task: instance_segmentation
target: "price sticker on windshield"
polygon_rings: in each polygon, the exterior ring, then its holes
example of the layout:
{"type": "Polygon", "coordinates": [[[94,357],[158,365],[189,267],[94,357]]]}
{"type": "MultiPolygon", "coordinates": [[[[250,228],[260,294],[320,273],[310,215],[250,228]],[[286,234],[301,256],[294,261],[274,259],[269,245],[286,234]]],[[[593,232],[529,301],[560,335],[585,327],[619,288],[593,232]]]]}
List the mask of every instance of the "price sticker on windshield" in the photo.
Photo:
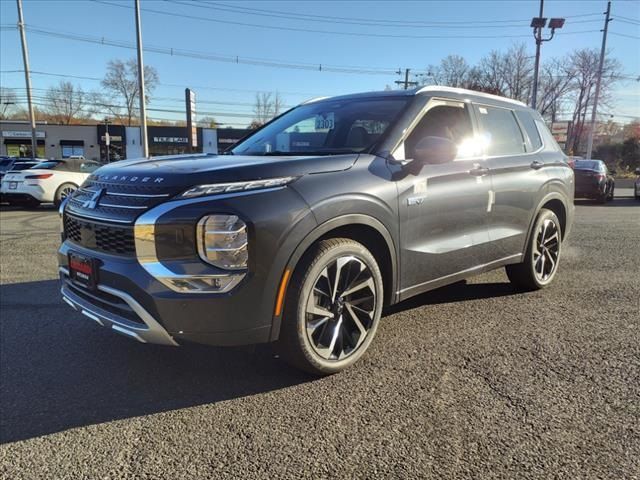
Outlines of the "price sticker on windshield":
{"type": "Polygon", "coordinates": [[[316,115],[315,120],[315,127],[316,131],[319,130],[330,130],[334,129],[335,125],[335,118],[333,112],[328,112],[330,113],[316,115]]]}

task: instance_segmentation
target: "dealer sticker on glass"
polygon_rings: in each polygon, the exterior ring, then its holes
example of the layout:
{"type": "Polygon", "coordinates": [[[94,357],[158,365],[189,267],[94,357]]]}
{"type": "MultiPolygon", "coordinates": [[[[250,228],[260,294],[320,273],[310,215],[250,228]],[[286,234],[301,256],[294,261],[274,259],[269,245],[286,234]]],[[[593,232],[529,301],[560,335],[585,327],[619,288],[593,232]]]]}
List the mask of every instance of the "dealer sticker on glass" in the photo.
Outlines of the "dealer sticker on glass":
{"type": "Polygon", "coordinates": [[[335,123],[334,114],[333,112],[329,112],[325,114],[320,114],[316,115],[315,120],[315,127],[316,131],[319,130],[330,130],[334,129],[335,123]]]}

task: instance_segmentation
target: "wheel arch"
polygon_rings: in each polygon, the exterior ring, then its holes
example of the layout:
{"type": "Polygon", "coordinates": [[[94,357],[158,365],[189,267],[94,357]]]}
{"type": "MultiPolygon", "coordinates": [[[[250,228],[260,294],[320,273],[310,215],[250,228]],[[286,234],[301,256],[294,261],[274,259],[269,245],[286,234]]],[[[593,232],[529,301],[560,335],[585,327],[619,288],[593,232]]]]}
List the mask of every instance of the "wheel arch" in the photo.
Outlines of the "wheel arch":
{"type": "MultiPolygon", "coordinates": [[[[298,245],[294,250],[286,264],[285,271],[293,272],[306,252],[317,242],[329,238],[349,238],[362,244],[379,260],[379,265],[383,277],[384,293],[384,306],[398,302],[397,289],[398,267],[396,246],[392,236],[388,229],[378,220],[368,215],[360,214],[349,214],[331,219],[313,229],[298,245]]],[[[276,341],[279,337],[282,315],[274,315],[272,324],[271,339],[276,341]]]]}
{"type": "Polygon", "coordinates": [[[560,192],[553,191],[548,193],[540,200],[536,209],[530,220],[527,236],[523,251],[525,251],[529,243],[533,227],[540,212],[544,207],[554,212],[560,221],[562,239],[564,240],[568,234],[567,227],[570,221],[569,214],[570,211],[565,198],[560,192]]]}

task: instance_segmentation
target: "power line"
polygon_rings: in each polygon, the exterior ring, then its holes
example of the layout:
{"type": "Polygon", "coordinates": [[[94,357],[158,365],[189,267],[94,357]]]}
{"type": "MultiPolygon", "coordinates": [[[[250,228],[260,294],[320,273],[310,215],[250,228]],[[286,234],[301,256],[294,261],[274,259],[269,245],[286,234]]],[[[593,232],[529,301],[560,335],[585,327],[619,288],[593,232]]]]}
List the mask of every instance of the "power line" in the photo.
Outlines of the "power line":
{"type": "MultiPolygon", "coordinates": [[[[290,12],[245,7],[212,1],[200,0],[200,3],[205,3],[212,9],[233,9],[239,13],[243,12],[247,13],[254,12],[268,16],[283,16],[296,17],[296,19],[305,19],[311,21],[321,21],[333,23],[347,23],[386,26],[401,26],[405,27],[416,26],[448,25],[485,24],[496,24],[520,22],[524,22],[528,26],[530,19],[495,20],[487,21],[476,20],[468,21],[431,21],[427,22],[415,20],[373,19],[369,18],[347,17],[332,16],[308,14],[302,14],[290,12]]],[[[574,18],[592,16],[601,16],[600,12],[571,16],[564,18],[574,18]]]]}
{"type": "MultiPolygon", "coordinates": [[[[529,38],[530,34],[508,35],[424,35],[390,34],[336,31],[332,30],[317,30],[313,29],[259,24],[217,19],[206,17],[178,13],[152,9],[144,7],[143,11],[173,17],[171,18],[179,17],[191,20],[204,21],[222,24],[243,26],[283,31],[291,31],[307,33],[314,33],[351,36],[375,38],[424,39],[443,39],[448,38],[471,39],[491,39],[514,38],[529,38]]],[[[110,2],[102,0],[90,0],[96,3],[129,9],[134,8],[129,6],[110,2]]],[[[568,32],[563,32],[561,35],[599,32],[597,30],[584,30],[586,31],[568,32]]]]}
{"type": "Polygon", "coordinates": [[[617,19],[621,19],[633,22],[640,23],[640,18],[633,18],[619,15],[615,15],[614,18],[617,19]]]}
{"type": "Polygon", "coordinates": [[[619,33],[615,32],[609,32],[609,34],[621,37],[635,39],[640,40],[640,36],[636,36],[632,35],[619,33]]]}
{"type": "MultiPolygon", "coordinates": [[[[462,29],[477,28],[520,28],[529,26],[530,20],[526,19],[507,21],[431,21],[427,22],[417,21],[397,21],[362,19],[350,19],[343,17],[327,17],[253,8],[243,7],[213,2],[201,2],[170,0],[163,0],[166,2],[181,5],[186,5],[209,10],[220,11],[265,17],[278,18],[335,24],[357,25],[398,28],[458,28],[462,29]]],[[[579,21],[571,23],[581,23],[600,22],[596,19],[579,21]]]]}
{"type": "MultiPolygon", "coordinates": [[[[197,85],[187,84],[192,88],[202,90],[208,90],[232,92],[245,93],[254,93],[264,91],[259,89],[240,89],[197,85]]],[[[56,77],[69,78],[94,81],[102,81],[102,78],[65,74],[47,72],[37,71],[31,71],[32,75],[52,76],[56,77]]],[[[301,95],[318,96],[322,94],[311,92],[298,92],[277,90],[281,93],[289,95],[301,95]]],[[[158,82],[158,85],[170,87],[185,88],[186,84],[177,84],[158,82]]],[[[23,70],[1,70],[0,73],[23,73],[23,70]]]]}
{"type": "MultiPolygon", "coordinates": [[[[385,75],[395,75],[395,69],[377,69],[366,67],[330,65],[324,64],[294,63],[288,63],[263,59],[220,54],[216,54],[168,47],[146,45],[143,51],[171,56],[178,56],[219,62],[269,67],[324,72],[358,74],[385,75]]],[[[136,49],[132,43],[118,40],[109,39],[105,37],[96,37],[51,30],[36,26],[29,26],[26,31],[40,35],[101,45],[130,49],[136,49]]]]}

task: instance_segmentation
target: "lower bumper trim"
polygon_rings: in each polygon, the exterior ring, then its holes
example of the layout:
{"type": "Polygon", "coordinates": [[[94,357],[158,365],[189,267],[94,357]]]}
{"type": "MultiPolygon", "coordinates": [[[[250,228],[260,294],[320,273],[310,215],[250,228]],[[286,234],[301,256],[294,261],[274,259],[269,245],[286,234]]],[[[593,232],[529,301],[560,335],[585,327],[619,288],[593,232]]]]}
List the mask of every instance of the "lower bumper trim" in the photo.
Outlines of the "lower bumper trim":
{"type": "Polygon", "coordinates": [[[98,289],[123,300],[139,317],[142,323],[136,323],[91,303],[84,298],[75,293],[66,284],[68,277],[68,269],[61,267],[60,271],[63,283],[61,290],[63,300],[73,308],[102,326],[109,327],[116,332],[144,343],[178,346],[178,344],[160,324],[136,301],[126,293],[101,284],[97,285],[98,289]]]}

